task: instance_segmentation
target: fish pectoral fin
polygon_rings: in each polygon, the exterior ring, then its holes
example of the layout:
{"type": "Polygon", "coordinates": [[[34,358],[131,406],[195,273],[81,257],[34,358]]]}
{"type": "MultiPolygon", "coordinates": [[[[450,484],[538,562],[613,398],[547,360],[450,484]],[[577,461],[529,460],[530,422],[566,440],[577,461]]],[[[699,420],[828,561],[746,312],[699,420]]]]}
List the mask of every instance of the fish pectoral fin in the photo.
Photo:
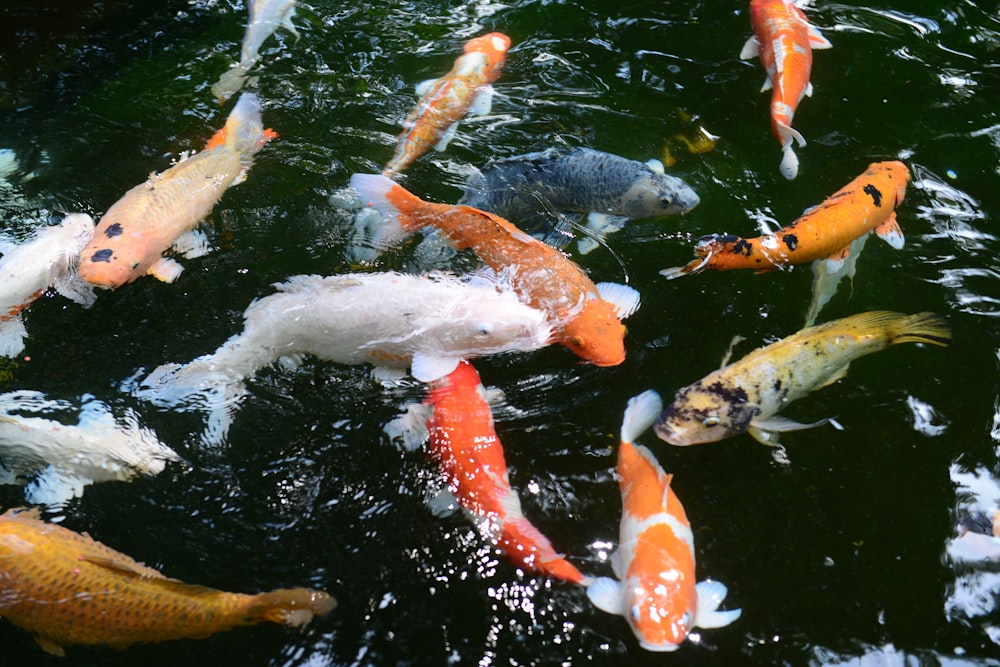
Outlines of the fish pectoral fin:
{"type": "Polygon", "coordinates": [[[373,377],[381,382],[389,382],[398,381],[404,378],[406,374],[404,369],[400,368],[385,366],[376,366],[372,369],[371,373],[373,377]]]}
{"type": "Polygon", "coordinates": [[[434,147],[436,151],[444,151],[447,147],[448,143],[453,139],[457,131],[459,123],[455,122],[446,129],[437,143],[434,147]]]}
{"type": "Polygon", "coordinates": [[[807,30],[808,37],[810,48],[815,50],[832,48],[833,45],[822,34],[819,29],[814,26],[810,25],[807,30]]]}
{"type": "Polygon", "coordinates": [[[494,94],[494,90],[491,85],[487,85],[480,88],[473,99],[467,112],[467,116],[482,116],[486,115],[491,111],[492,105],[492,101],[494,94]]]}
{"type": "Polygon", "coordinates": [[[461,505],[455,495],[446,489],[442,489],[427,500],[427,506],[433,516],[440,518],[449,517],[461,509],[461,505]]]}
{"type": "Polygon", "coordinates": [[[632,287],[616,283],[602,282],[596,285],[601,298],[614,306],[618,319],[625,319],[637,311],[640,305],[640,293],[632,287]]]}
{"type": "Polygon", "coordinates": [[[902,249],[905,241],[905,238],[896,218],[895,211],[892,211],[884,222],[874,228],[875,234],[893,248],[897,250],[902,249]]]}
{"type": "Polygon", "coordinates": [[[96,300],[96,296],[95,287],[80,278],[75,272],[67,276],[61,276],[54,282],[53,286],[57,292],[64,297],[73,301],[85,307],[91,306],[96,300]]]}
{"type": "Polygon", "coordinates": [[[723,601],[727,594],[727,589],[721,582],[706,580],[696,584],[697,598],[698,600],[695,615],[694,625],[703,628],[716,628],[728,625],[740,617],[741,613],[740,608],[726,611],[717,611],[718,607],[723,601]]]}
{"type": "Polygon", "coordinates": [[[211,252],[212,248],[206,235],[200,230],[191,230],[179,236],[170,246],[174,251],[189,259],[192,259],[206,255],[211,252]]]}
{"type": "Polygon", "coordinates": [[[832,253],[825,258],[817,261],[822,263],[827,274],[834,274],[840,271],[843,267],[845,262],[851,255],[851,247],[850,245],[832,253]]]}
{"type": "Polygon", "coordinates": [[[769,446],[780,446],[778,433],[808,429],[828,423],[831,419],[825,418],[811,423],[805,424],[779,416],[773,416],[766,419],[760,420],[756,419],[752,420],[748,432],[753,438],[762,444],[769,446]]]}
{"type": "Polygon", "coordinates": [[[808,83],[807,83],[806,87],[803,92],[803,96],[806,97],[811,97],[813,94],[814,89],[812,83],[810,82],[808,83]]]}
{"type": "Polygon", "coordinates": [[[148,269],[147,273],[166,283],[172,283],[180,276],[184,269],[182,265],[170,258],[162,257],[148,269]]]}
{"type": "Polygon", "coordinates": [[[623,611],[621,607],[621,586],[619,582],[608,577],[598,577],[593,579],[587,589],[587,595],[591,602],[599,609],[608,613],[618,615],[622,615],[623,611]]]}
{"type": "Polygon", "coordinates": [[[437,357],[418,352],[415,354],[411,363],[411,373],[414,378],[422,382],[428,383],[446,376],[456,369],[460,361],[458,357],[437,357]]]}
{"type": "Polygon", "coordinates": [[[385,424],[383,431],[392,443],[398,443],[401,448],[407,451],[414,451],[418,449],[428,440],[429,434],[427,423],[428,419],[432,416],[433,408],[429,405],[422,403],[409,404],[403,413],[385,424]]]}
{"type": "Polygon", "coordinates": [[[759,42],[755,36],[752,36],[745,42],[738,57],[742,60],[748,60],[759,56],[759,42]]]}
{"type": "Polygon", "coordinates": [[[767,77],[763,83],[761,87],[759,92],[767,92],[773,88],[773,83],[771,78],[767,77]]]}
{"type": "Polygon", "coordinates": [[[415,94],[421,97],[425,95],[438,81],[438,79],[429,79],[419,83],[415,88],[415,94]]]}
{"type": "Polygon", "coordinates": [[[65,649],[59,644],[52,639],[38,635],[32,635],[34,639],[41,649],[47,653],[60,657],[65,657],[66,655],[65,649]]]}

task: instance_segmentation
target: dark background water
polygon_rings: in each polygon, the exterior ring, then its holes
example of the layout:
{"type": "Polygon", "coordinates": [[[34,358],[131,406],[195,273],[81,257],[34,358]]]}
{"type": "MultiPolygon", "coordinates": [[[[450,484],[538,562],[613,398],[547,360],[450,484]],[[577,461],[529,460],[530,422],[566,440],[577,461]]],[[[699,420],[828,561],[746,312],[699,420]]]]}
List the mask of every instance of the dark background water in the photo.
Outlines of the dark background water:
{"type": "MultiPolygon", "coordinates": [[[[340,608],[300,632],[266,626],[123,652],[73,648],[62,661],[43,654],[24,631],[0,623],[0,665],[325,665],[840,664],[861,657],[884,664],[1000,664],[991,591],[980,591],[989,611],[945,611],[957,578],[991,568],[950,563],[944,552],[962,509],[948,467],[997,469],[1000,272],[995,227],[1000,206],[999,3],[898,0],[867,4],[818,2],[808,12],[835,47],[814,54],[814,96],[803,101],[794,124],[807,137],[797,181],[780,177],[760,64],[737,59],[750,30],[747,2],[708,2],[315,2],[299,8],[299,42],[282,32],[264,44],[257,86],[267,123],[282,135],[261,152],[247,182],[227,192],[205,226],[216,250],[192,261],[172,286],[147,277],[101,298],[87,311],[55,295],[31,307],[27,356],[7,366],[0,390],[33,389],[67,400],[88,393],[119,407],[132,406],[186,460],[153,479],[93,486],[61,512],[64,523],[184,581],[244,592],[305,584],[330,590],[340,608]],[[642,160],[660,156],[668,143],[679,161],[670,170],[698,190],[703,203],[685,217],[635,222],[579,261],[597,281],[626,281],[642,292],[643,306],[628,322],[627,361],[614,369],[580,365],[562,347],[478,362],[484,382],[507,393],[496,423],[526,514],[585,572],[608,575],[602,556],[617,538],[620,503],[612,471],[621,413],[629,397],[652,387],[665,397],[716,368],[733,335],[743,335],[737,355],[800,329],[811,294],[808,267],[759,277],[747,272],[707,274],[666,282],[657,270],[688,261],[695,238],[716,231],[754,235],[759,221],[786,224],[879,160],[903,158],[914,177],[898,215],[907,243],[900,252],[872,239],[861,257],[853,287],[843,285],[821,320],[873,309],[941,312],[955,330],[951,349],[903,346],[856,361],[847,378],[792,405],[786,415],[802,422],[835,415],[846,429],[817,428],[784,436],[791,464],[781,465],[749,437],[683,450],[643,436],[670,473],[694,527],[699,574],[725,582],[743,618],[665,656],[642,651],[623,620],[593,609],[581,589],[524,575],[482,542],[463,515],[435,518],[425,504],[438,476],[421,453],[401,453],[389,444],[381,427],[424,391],[415,381],[382,388],[362,369],[311,361],[293,373],[273,368],[257,377],[223,448],[201,446],[199,415],[156,410],[121,391],[121,382],[145,369],[210,352],[241,327],[242,309],[290,274],[348,272],[349,220],[326,201],[356,171],[375,171],[387,161],[418,82],[447,72],[466,39],[494,29],[514,40],[490,116],[464,124],[446,152],[427,155],[406,171],[405,187],[428,200],[455,202],[470,166],[555,145],[585,145],[642,160]],[[670,140],[684,126],[676,110],[694,114],[719,140],[715,152],[692,156],[670,140]]],[[[237,57],[247,14],[238,2],[44,2],[6,2],[0,33],[0,148],[14,148],[22,166],[0,198],[4,228],[19,233],[70,210],[100,215],[125,191],[184,151],[199,149],[226,117],[208,88],[237,57]]],[[[405,267],[412,249],[403,247],[372,268],[405,267]]],[[[4,487],[0,503],[23,504],[21,489],[4,487]]]]}

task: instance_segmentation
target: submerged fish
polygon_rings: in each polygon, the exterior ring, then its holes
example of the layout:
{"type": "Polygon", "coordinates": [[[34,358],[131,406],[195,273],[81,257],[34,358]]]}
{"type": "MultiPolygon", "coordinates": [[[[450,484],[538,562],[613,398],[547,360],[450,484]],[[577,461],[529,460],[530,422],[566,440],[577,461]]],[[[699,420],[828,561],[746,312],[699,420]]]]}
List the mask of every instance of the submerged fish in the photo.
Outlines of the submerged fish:
{"type": "Polygon", "coordinates": [[[941,316],[926,312],[910,315],[886,311],[872,311],[813,326],[759,349],[678,391],[674,401],[660,416],[655,426],[656,433],[663,440],[674,445],[688,445],[713,442],[747,432],[763,444],[776,444],[779,432],[806,428],[824,423],[828,420],[805,425],[777,416],[787,404],[844,377],[852,360],[901,343],[928,343],[947,347],[951,341],[951,332],[941,316]]]}
{"type": "Polygon", "coordinates": [[[805,15],[793,0],[750,0],[751,20],[755,35],[746,42],[739,56],[744,60],[759,56],[767,75],[762,91],[773,88],[770,110],[772,132],[782,146],[783,156],[780,167],[782,175],[789,179],[796,178],[799,163],[792,146],[797,142],[800,147],[807,144],[801,134],[792,128],[792,118],[803,97],[813,94],[810,79],[813,49],[826,49],[832,46],[816,27],[810,25],[805,15]]]}
{"type": "Polygon", "coordinates": [[[184,365],[168,364],[159,367],[142,381],[136,395],[160,405],[172,407],[209,402],[211,433],[224,433],[230,420],[229,409],[245,394],[244,379],[279,360],[295,364],[304,354],[343,364],[373,364],[380,379],[400,378],[407,366],[418,380],[431,381],[453,372],[461,359],[510,351],[530,351],[546,346],[552,333],[543,313],[518,301],[515,295],[489,284],[476,284],[448,275],[422,276],[394,273],[376,273],[330,276],[296,276],[276,285],[278,293],[254,301],[245,312],[245,330],[226,341],[218,350],[184,365]]]}
{"type": "MultiPolygon", "coordinates": [[[[521,229],[530,233],[552,231],[552,220],[565,213],[597,213],[626,219],[647,218],[684,214],[700,203],[698,195],[681,179],[664,173],[662,164],[655,161],[644,163],[588,148],[553,149],[496,161],[473,175],[465,185],[465,193],[459,203],[490,212],[515,223],[521,229]]],[[[564,226],[555,226],[562,233],[550,234],[545,240],[557,246],[563,245],[571,238],[564,226]],[[561,235],[564,243],[557,242],[561,235]]]]}
{"type": "Polygon", "coordinates": [[[160,174],[152,174],[147,181],[131,189],[108,210],[98,223],[93,239],[80,255],[79,275],[85,280],[100,287],[117,288],[147,273],[167,282],[173,282],[183,270],[182,265],[162,255],[170,247],[190,258],[209,252],[207,238],[195,231],[196,226],[208,215],[228,188],[243,181],[255,155],[269,139],[277,135],[262,126],[259,100],[251,93],[240,97],[223,130],[200,152],[182,161],[160,174]]]}
{"type": "Polygon", "coordinates": [[[581,268],[558,250],[530,236],[499,216],[470,207],[431,203],[420,199],[386,177],[366,174],[354,174],[349,181],[365,204],[378,210],[385,219],[374,242],[377,247],[387,246],[404,236],[423,227],[434,227],[448,237],[457,249],[471,248],[482,261],[506,280],[525,302],[546,312],[555,332],[555,341],[567,347],[584,360],[599,366],[615,366],[625,359],[624,343],[625,327],[620,321],[638,309],[640,295],[631,287],[609,283],[594,284],[581,268]]]}
{"type": "Polygon", "coordinates": [[[855,239],[848,248],[847,257],[842,260],[815,260],[812,264],[813,278],[810,304],[807,310],[806,319],[804,326],[808,327],[814,324],[819,313],[836,293],[840,281],[845,277],[852,282],[855,275],[857,261],[870,235],[865,234],[855,239]]]}
{"type": "Polygon", "coordinates": [[[299,35],[291,20],[295,14],[295,0],[249,0],[249,21],[242,40],[240,61],[229,70],[224,73],[212,87],[212,92],[221,104],[241,89],[249,71],[259,59],[259,49],[267,39],[279,28],[284,28],[298,39],[299,35]]]}
{"type": "Polygon", "coordinates": [[[141,426],[134,412],[128,410],[121,420],[116,419],[105,403],[91,399],[79,407],[79,423],[74,425],[29,414],[76,413],[78,408],[67,402],[47,399],[41,392],[22,390],[0,395],[0,469],[0,483],[24,483],[31,479],[26,490],[26,499],[32,503],[57,506],[83,494],[84,486],[97,482],[112,481],[127,481],[141,474],[151,476],[162,472],[167,462],[180,460],[175,452],[160,441],[152,431],[141,426]]]}
{"type": "Polygon", "coordinates": [[[425,403],[430,407],[427,423],[431,451],[448,479],[448,489],[457,499],[459,505],[477,522],[481,531],[513,561],[528,570],[574,583],[584,583],[585,578],[576,567],[555,551],[548,539],[524,516],[518,494],[511,488],[502,444],[496,434],[490,406],[484,396],[485,392],[475,367],[463,360],[453,372],[432,384],[425,403]]]}
{"type": "Polygon", "coordinates": [[[277,590],[253,595],[224,592],[163,577],[161,573],[82,534],[57,525],[40,521],[27,512],[8,511],[0,517],[0,616],[29,632],[45,652],[62,656],[67,645],[87,645],[123,649],[135,644],[190,638],[203,638],[232,628],[268,622],[300,627],[316,616],[326,616],[336,605],[326,592],[302,588],[277,590]]]}
{"type": "Polygon", "coordinates": [[[651,425],[662,407],[659,395],[651,390],[630,399],[623,419],[617,465],[623,507],[618,548],[611,559],[618,581],[606,577],[596,578],[588,587],[588,597],[596,606],[606,612],[624,616],[644,649],[655,651],[675,651],[694,627],[713,628],[725,626],[739,618],[742,610],[717,611],[718,606],[728,594],[724,584],[712,581],[695,582],[694,536],[682,504],[671,487],[672,476],[665,473],[649,449],[633,443],[636,438],[651,425]]]}
{"type": "Polygon", "coordinates": [[[14,357],[24,349],[24,339],[27,334],[21,315],[48,287],[54,287],[62,295],[86,307],[91,306],[95,299],[93,287],[77,278],[76,269],[79,253],[89,242],[94,230],[94,221],[87,214],[70,214],[59,225],[40,227],[29,240],[19,244],[0,239],[0,335],[0,356],[14,357]]]}
{"type": "Polygon", "coordinates": [[[904,200],[910,175],[906,165],[898,161],[871,163],[866,171],[818,205],[809,209],[792,224],[770,234],[750,239],[728,234],[702,237],[695,249],[696,259],[684,266],[665,269],[660,272],[669,279],[709,270],[753,269],[759,274],[792,265],[825,259],[834,271],[849,256],[851,242],[872,231],[896,249],[901,248],[905,240],[896,220],[895,209],[904,200]]]}
{"type": "Polygon", "coordinates": [[[491,85],[499,76],[511,43],[509,37],[496,31],[473,39],[465,44],[463,55],[457,59],[451,71],[441,78],[423,82],[417,89],[420,100],[404,122],[404,130],[399,136],[395,153],[382,172],[386,176],[397,174],[432,147],[443,151],[456,132],[459,123],[466,115],[485,115],[490,111],[493,93],[491,85]]]}

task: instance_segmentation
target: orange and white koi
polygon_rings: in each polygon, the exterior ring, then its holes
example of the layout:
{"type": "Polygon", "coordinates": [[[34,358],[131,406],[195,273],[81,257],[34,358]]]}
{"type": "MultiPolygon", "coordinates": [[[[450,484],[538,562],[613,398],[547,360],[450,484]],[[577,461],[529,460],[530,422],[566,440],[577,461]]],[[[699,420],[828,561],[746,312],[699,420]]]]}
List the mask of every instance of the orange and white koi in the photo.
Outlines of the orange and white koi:
{"type": "Polygon", "coordinates": [[[287,29],[298,41],[299,35],[292,21],[295,14],[296,0],[249,0],[249,21],[241,45],[241,56],[239,62],[224,73],[212,87],[212,92],[221,105],[241,88],[249,72],[259,59],[259,48],[279,27],[287,29]]]}
{"type": "Polygon", "coordinates": [[[786,405],[846,376],[849,365],[853,360],[901,343],[925,343],[948,347],[951,341],[951,330],[940,316],[927,312],[910,315],[887,311],[871,311],[809,327],[769,345],[760,348],[677,392],[675,399],[656,421],[655,430],[659,438],[673,445],[689,445],[714,442],[746,432],[763,444],[777,444],[779,432],[803,429],[830,422],[826,419],[810,424],[801,424],[777,415],[786,405]]]}
{"type": "Polygon", "coordinates": [[[618,547],[611,560],[618,581],[607,577],[595,578],[588,588],[588,598],[599,608],[606,612],[624,616],[644,649],[655,651],[672,651],[677,649],[694,627],[713,628],[727,626],[741,616],[741,609],[718,611],[718,607],[727,595],[727,588],[719,582],[708,580],[695,584],[695,558],[693,533],[683,506],[671,487],[672,475],[666,474],[648,448],[634,444],[634,439],[652,424],[662,407],[659,395],[652,389],[630,399],[622,422],[617,467],[623,506],[618,547]]]}
{"type": "Polygon", "coordinates": [[[511,488],[502,444],[495,431],[492,413],[477,371],[468,361],[463,361],[451,374],[433,383],[426,399],[426,405],[430,407],[426,424],[429,434],[430,449],[448,478],[448,488],[460,505],[479,525],[480,530],[514,562],[528,570],[578,584],[586,583],[584,575],[553,548],[550,542],[524,515],[518,494],[511,488]]]}
{"type": "Polygon", "coordinates": [[[19,244],[0,240],[0,352],[0,356],[12,357],[24,350],[24,339],[27,335],[21,314],[48,288],[54,286],[59,293],[88,308],[95,300],[93,287],[77,278],[76,269],[79,253],[89,242],[94,230],[94,221],[87,214],[70,214],[58,225],[39,228],[29,240],[19,244]]]}
{"type": "Polygon", "coordinates": [[[79,271],[81,278],[100,287],[117,288],[148,273],[165,282],[173,282],[183,270],[182,265],[162,255],[170,247],[190,258],[209,253],[208,240],[194,229],[211,211],[228,188],[245,180],[254,156],[275,133],[262,127],[259,101],[254,94],[243,94],[235,106],[224,127],[209,143],[204,150],[182,161],[160,174],[151,174],[147,181],[131,189],[109,208],[98,224],[91,242],[81,253],[79,271]]]}
{"type": "Polygon", "coordinates": [[[704,236],[695,247],[696,259],[684,266],[665,269],[659,272],[669,279],[709,270],[751,269],[761,273],[826,258],[833,272],[849,256],[851,244],[855,239],[872,231],[895,249],[903,248],[904,236],[896,220],[895,209],[904,200],[910,175],[906,165],[898,161],[871,163],[866,171],[818,205],[809,209],[793,223],[770,234],[753,238],[745,238],[729,234],[704,236]]]}
{"type": "Polygon", "coordinates": [[[811,25],[802,11],[793,0],[750,0],[750,16],[755,35],[748,39],[739,56],[744,60],[759,56],[768,76],[761,91],[773,88],[770,109],[772,132],[782,146],[783,156],[780,167],[782,175],[789,179],[796,178],[799,163],[792,146],[797,142],[800,147],[807,144],[801,134],[792,127],[792,120],[797,107],[804,96],[812,96],[812,86],[810,79],[813,49],[826,49],[832,46],[816,27],[811,25]]]}
{"type": "Polygon", "coordinates": [[[163,574],[80,533],[37,519],[37,513],[9,511],[0,516],[0,615],[9,622],[28,631],[45,652],[63,657],[66,645],[85,645],[124,649],[135,644],[190,638],[202,638],[237,627],[269,622],[297,627],[331,612],[337,603],[325,592],[302,588],[277,590],[253,595],[225,592],[166,578],[163,574]]]}
{"type": "Polygon", "coordinates": [[[459,249],[471,248],[483,262],[505,279],[524,302],[545,312],[555,332],[555,341],[567,347],[584,360],[599,366],[619,365],[625,358],[624,342],[625,328],[621,321],[639,307],[639,293],[631,287],[610,283],[594,284],[582,269],[562,252],[523,232],[503,218],[471,207],[432,203],[420,199],[385,176],[354,173],[349,182],[365,204],[378,210],[385,218],[374,242],[378,247],[385,247],[408,234],[424,227],[436,227],[459,249]]]}
{"type": "Polygon", "coordinates": [[[459,122],[467,115],[485,115],[491,108],[493,92],[491,85],[499,76],[511,43],[511,39],[502,33],[494,32],[468,41],[464,47],[464,54],[457,59],[451,71],[442,77],[424,82],[416,88],[420,100],[404,122],[404,130],[399,136],[395,153],[382,172],[387,177],[400,172],[432,147],[443,151],[456,131],[459,122]]]}

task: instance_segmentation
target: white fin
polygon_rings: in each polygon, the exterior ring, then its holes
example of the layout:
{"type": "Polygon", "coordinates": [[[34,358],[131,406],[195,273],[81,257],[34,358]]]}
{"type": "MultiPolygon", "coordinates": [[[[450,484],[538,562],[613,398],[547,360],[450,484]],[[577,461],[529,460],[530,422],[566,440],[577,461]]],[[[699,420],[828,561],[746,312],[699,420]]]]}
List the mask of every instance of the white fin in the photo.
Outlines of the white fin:
{"type": "Polygon", "coordinates": [[[411,373],[414,378],[425,383],[439,379],[449,374],[459,366],[460,358],[435,357],[418,352],[414,354],[411,364],[411,373]]]}
{"type": "Polygon", "coordinates": [[[776,432],[786,432],[809,429],[828,423],[830,419],[826,418],[810,423],[802,423],[783,417],[777,415],[766,419],[752,419],[751,424],[760,429],[776,432]]]}
{"type": "Polygon", "coordinates": [[[11,357],[18,355],[24,350],[24,338],[28,336],[20,313],[6,320],[0,321],[0,356],[11,357]]]}
{"type": "Polygon", "coordinates": [[[427,506],[433,516],[440,518],[451,516],[462,507],[455,495],[446,489],[443,489],[427,501],[427,506]]]}
{"type": "Polygon", "coordinates": [[[392,442],[405,451],[414,451],[420,448],[427,440],[429,436],[427,421],[433,413],[433,407],[423,403],[409,404],[404,413],[390,421],[383,427],[383,431],[392,442]]]}
{"type": "Polygon", "coordinates": [[[206,235],[200,230],[195,229],[181,234],[170,246],[178,253],[189,259],[192,259],[206,255],[211,252],[212,248],[206,235]]]}
{"type": "Polygon", "coordinates": [[[415,92],[417,96],[422,97],[429,91],[432,86],[438,82],[438,79],[429,79],[419,83],[415,88],[415,92]]]}
{"type": "Polygon", "coordinates": [[[769,76],[765,78],[765,79],[761,87],[759,92],[765,92],[771,90],[773,87],[773,82],[769,76]]]}
{"type": "Polygon", "coordinates": [[[491,111],[494,92],[492,85],[487,85],[480,88],[467,111],[467,116],[482,116],[487,114],[491,111]]]}
{"type": "Polygon", "coordinates": [[[693,625],[702,628],[717,628],[726,626],[730,624],[741,616],[741,609],[736,609],[725,611],[717,611],[718,607],[726,597],[727,591],[725,585],[716,581],[706,580],[696,584],[698,601],[693,625]]]}
{"type": "Polygon", "coordinates": [[[759,42],[755,36],[751,36],[745,43],[739,55],[740,60],[748,60],[759,56],[759,42]]]}
{"type": "Polygon", "coordinates": [[[904,236],[896,218],[894,210],[886,219],[873,230],[877,236],[888,244],[894,249],[899,250],[903,248],[905,241],[904,236]]]}
{"type": "Polygon", "coordinates": [[[371,373],[373,377],[381,382],[393,382],[401,380],[407,375],[404,369],[384,366],[376,366],[372,369],[371,373]]]}
{"type": "Polygon", "coordinates": [[[608,613],[622,616],[623,612],[621,602],[621,584],[613,579],[606,577],[596,577],[590,584],[587,589],[587,595],[591,602],[599,609],[608,613]]]}
{"type": "MultiPolygon", "coordinates": [[[[387,177],[376,174],[366,174],[356,173],[351,176],[349,184],[358,194],[364,206],[369,207],[382,215],[382,224],[377,226],[370,241],[376,248],[383,249],[390,246],[407,235],[400,221],[398,209],[388,200],[387,195],[390,189],[396,186],[396,183],[387,177]]],[[[373,227],[373,222],[366,222],[369,228],[373,227]]]]}
{"type": "Polygon", "coordinates": [[[49,465],[37,475],[33,481],[25,487],[25,498],[29,503],[44,505],[54,509],[64,505],[70,500],[83,494],[84,487],[94,481],[84,477],[78,477],[66,474],[49,465]]]}
{"type": "Polygon", "coordinates": [[[826,39],[818,28],[810,24],[807,29],[809,44],[811,49],[815,50],[819,50],[832,48],[833,45],[826,39]]]}
{"type": "Polygon", "coordinates": [[[807,97],[811,97],[813,94],[813,85],[809,82],[806,87],[803,93],[803,96],[807,97]]]}
{"type": "Polygon", "coordinates": [[[53,286],[59,294],[81,305],[86,308],[92,306],[96,299],[96,294],[94,286],[81,279],[76,273],[71,273],[73,274],[60,276],[53,284],[53,286]]]}
{"type": "Polygon", "coordinates": [[[799,161],[792,148],[791,143],[783,148],[783,156],[780,165],[780,172],[786,179],[791,180],[796,179],[799,165],[799,161]]]}
{"type": "Polygon", "coordinates": [[[662,401],[658,393],[653,390],[648,390],[629,399],[623,418],[620,434],[620,442],[634,443],[637,437],[652,425],[663,409],[662,401]]]}
{"type": "Polygon", "coordinates": [[[652,172],[663,175],[665,172],[665,167],[661,160],[653,158],[646,161],[645,164],[652,172]]]}
{"type": "Polygon", "coordinates": [[[640,295],[638,291],[631,287],[617,283],[601,282],[596,285],[601,298],[611,303],[615,306],[617,313],[619,319],[625,319],[637,311],[640,304],[640,295]]]}
{"type": "Polygon", "coordinates": [[[444,151],[447,147],[447,146],[454,137],[456,135],[459,123],[455,122],[446,129],[434,147],[438,151],[444,151]]]}
{"type": "Polygon", "coordinates": [[[170,258],[162,257],[148,269],[147,273],[164,282],[168,283],[172,283],[180,276],[184,269],[182,265],[170,258]]]}

